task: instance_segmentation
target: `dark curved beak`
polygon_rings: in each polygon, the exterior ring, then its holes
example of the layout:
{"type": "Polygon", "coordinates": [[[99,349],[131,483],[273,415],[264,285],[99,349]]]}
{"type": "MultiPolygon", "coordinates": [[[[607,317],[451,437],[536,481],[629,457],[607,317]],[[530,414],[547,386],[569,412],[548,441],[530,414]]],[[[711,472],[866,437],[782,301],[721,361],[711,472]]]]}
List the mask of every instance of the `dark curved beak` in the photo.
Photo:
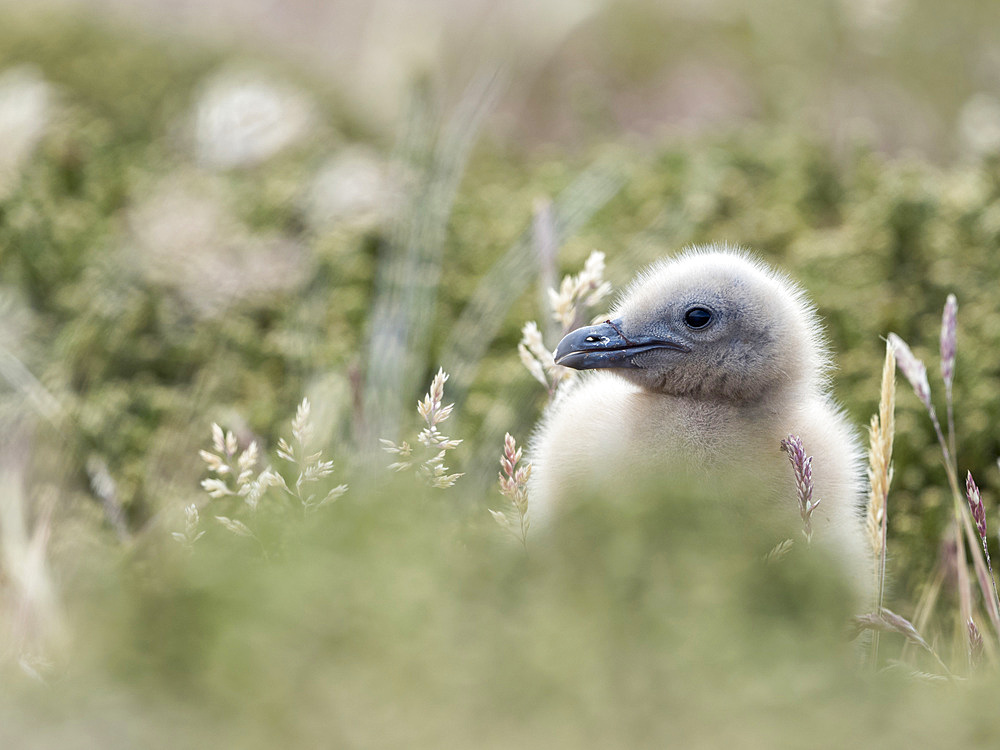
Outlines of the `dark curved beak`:
{"type": "Polygon", "coordinates": [[[669,349],[679,351],[688,351],[687,347],[668,339],[640,336],[633,338],[627,338],[621,328],[621,320],[609,320],[603,323],[581,328],[567,334],[560,342],[554,354],[556,364],[580,370],[587,369],[614,368],[637,368],[632,359],[640,354],[657,349],[669,349]]]}

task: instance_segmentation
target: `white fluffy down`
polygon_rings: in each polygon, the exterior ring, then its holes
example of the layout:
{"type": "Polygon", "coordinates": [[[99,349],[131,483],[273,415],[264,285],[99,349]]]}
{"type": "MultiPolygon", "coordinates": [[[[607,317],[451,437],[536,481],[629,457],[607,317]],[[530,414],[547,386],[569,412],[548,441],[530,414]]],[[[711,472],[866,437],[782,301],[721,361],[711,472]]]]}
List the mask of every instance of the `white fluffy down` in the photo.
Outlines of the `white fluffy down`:
{"type": "Polygon", "coordinates": [[[787,513],[790,527],[798,521],[793,472],[779,442],[791,433],[798,436],[813,459],[814,497],[822,500],[813,515],[814,542],[832,553],[856,586],[859,596],[867,596],[870,583],[869,555],[860,511],[864,489],[863,451],[854,430],[831,398],[827,376],[831,360],[815,310],[798,285],[742,252],[713,247],[697,248],[658,263],[638,275],[610,312],[626,330],[643,331],[648,325],[673,326],[669,304],[673,299],[710,299],[724,320],[727,309],[740,321],[732,342],[715,341],[712,357],[701,357],[696,336],[690,350],[664,365],[638,359],[638,367],[585,372],[552,403],[535,432],[529,452],[533,467],[530,489],[531,516],[537,525],[547,525],[577,495],[597,487],[604,491],[645,471],[666,489],[686,478],[711,479],[715,476],[753,482],[745,496],[719,499],[735,503],[768,503],[767,512],[787,513]],[[718,360],[747,345],[763,358],[744,357],[735,363],[718,360]],[[712,381],[719,369],[731,366],[739,377],[739,389],[730,377],[712,381]],[[760,342],[743,340],[746,329],[759,331],[760,342]],[[672,372],[655,373],[658,365],[672,372]],[[690,383],[709,383],[696,389],[690,383]]]}

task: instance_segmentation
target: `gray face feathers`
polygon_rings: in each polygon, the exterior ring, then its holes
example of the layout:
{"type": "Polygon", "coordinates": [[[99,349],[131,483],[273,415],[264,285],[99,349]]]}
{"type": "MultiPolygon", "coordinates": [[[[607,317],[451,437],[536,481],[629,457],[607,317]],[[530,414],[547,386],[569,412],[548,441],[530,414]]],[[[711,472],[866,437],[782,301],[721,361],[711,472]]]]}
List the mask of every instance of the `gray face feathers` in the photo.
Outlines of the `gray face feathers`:
{"type": "Polygon", "coordinates": [[[675,259],[657,263],[637,279],[616,304],[607,322],[576,330],[565,337],[556,350],[556,363],[578,369],[613,369],[645,390],[673,395],[733,402],[753,400],[790,385],[811,385],[821,381],[827,357],[814,310],[794,283],[744,255],[716,250],[691,251],[675,259]]]}

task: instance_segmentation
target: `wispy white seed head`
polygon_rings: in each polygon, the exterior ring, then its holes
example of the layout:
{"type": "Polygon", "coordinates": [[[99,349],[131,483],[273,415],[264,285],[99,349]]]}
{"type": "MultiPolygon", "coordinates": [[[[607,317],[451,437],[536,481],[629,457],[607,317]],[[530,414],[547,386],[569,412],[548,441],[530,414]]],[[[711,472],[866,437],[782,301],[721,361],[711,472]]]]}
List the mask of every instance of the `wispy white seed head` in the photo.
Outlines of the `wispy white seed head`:
{"type": "Polygon", "coordinates": [[[215,516],[216,520],[229,530],[239,536],[244,537],[251,538],[254,536],[251,530],[245,524],[238,520],[223,516],[215,516]]]}
{"type": "Polygon", "coordinates": [[[221,479],[209,478],[202,480],[201,484],[202,488],[213,498],[218,498],[235,494],[221,479]]]}
{"type": "Polygon", "coordinates": [[[765,562],[769,564],[777,563],[789,553],[794,544],[793,539],[785,539],[773,547],[765,556],[765,562]]]}
{"type": "Polygon", "coordinates": [[[506,530],[511,530],[511,525],[509,520],[505,514],[501,512],[492,509],[488,509],[493,518],[500,526],[506,530]]]}
{"type": "Polygon", "coordinates": [[[549,289],[549,298],[555,320],[567,329],[575,325],[577,317],[585,311],[580,309],[593,307],[611,292],[611,285],[603,279],[605,268],[605,254],[594,250],[588,258],[582,271],[576,276],[568,275],[563,278],[558,291],[549,289]]]}
{"type": "Polygon", "coordinates": [[[220,453],[224,453],[226,448],[224,432],[219,424],[213,422],[212,427],[212,439],[214,448],[220,453]]]}
{"type": "Polygon", "coordinates": [[[427,426],[421,429],[417,437],[417,442],[429,451],[436,452],[431,457],[423,460],[413,457],[413,448],[405,441],[399,444],[383,438],[379,442],[384,451],[398,455],[402,460],[390,464],[388,468],[393,471],[403,471],[417,466],[419,476],[433,487],[444,488],[452,486],[463,474],[446,475],[447,468],[443,463],[446,452],[455,448],[461,444],[462,440],[448,438],[436,426],[450,417],[455,404],[443,404],[444,394],[444,386],[449,376],[443,369],[439,369],[423,399],[417,402],[417,411],[427,426]]]}
{"type": "Polygon", "coordinates": [[[206,464],[209,471],[219,474],[225,474],[229,472],[230,468],[219,455],[204,450],[200,450],[199,455],[206,464]]]}
{"type": "Polygon", "coordinates": [[[279,457],[287,461],[294,463],[296,462],[293,449],[284,438],[279,437],[277,453],[279,457]]]}
{"type": "Polygon", "coordinates": [[[552,395],[562,382],[572,379],[576,375],[576,371],[570,368],[562,367],[555,364],[553,352],[546,347],[537,325],[534,321],[529,321],[522,327],[522,337],[518,347],[518,352],[522,363],[533,377],[544,386],[552,395]]]}
{"type": "Polygon", "coordinates": [[[239,457],[238,464],[241,471],[250,471],[256,466],[259,454],[259,449],[256,441],[252,441],[239,457]]]}
{"type": "Polygon", "coordinates": [[[536,351],[547,352],[539,329],[535,321],[527,321],[522,328],[522,333],[521,344],[534,354],[536,351]]]}
{"type": "Polygon", "coordinates": [[[548,388],[549,384],[546,378],[545,371],[542,365],[523,343],[518,343],[518,353],[522,363],[536,381],[548,388]]]}
{"type": "Polygon", "coordinates": [[[345,483],[331,489],[319,504],[320,505],[324,505],[328,503],[336,501],[340,497],[348,491],[349,487],[345,483]]]}
{"type": "Polygon", "coordinates": [[[906,342],[894,333],[889,333],[888,340],[892,347],[898,367],[910,383],[917,396],[927,409],[931,408],[930,388],[924,363],[913,354],[906,342]]]}
{"type": "Polygon", "coordinates": [[[953,378],[957,347],[956,343],[957,335],[957,314],[958,306],[957,299],[954,294],[949,294],[944,307],[940,340],[941,370],[942,377],[947,387],[951,386],[953,378]]]}
{"type": "Polygon", "coordinates": [[[418,401],[417,408],[419,414],[425,421],[430,428],[450,417],[454,405],[442,405],[444,394],[444,384],[450,377],[443,369],[439,369],[433,380],[430,388],[423,400],[418,401]]]}
{"type": "Polygon", "coordinates": [[[225,445],[225,450],[227,457],[232,458],[236,453],[238,449],[238,443],[235,434],[231,431],[226,432],[225,445]]]}
{"type": "Polygon", "coordinates": [[[555,365],[552,355],[544,345],[541,334],[535,321],[528,321],[522,328],[522,338],[518,345],[518,351],[522,363],[533,377],[548,389],[550,385],[546,373],[555,365]]]}
{"type": "Polygon", "coordinates": [[[312,435],[311,416],[311,405],[308,398],[304,398],[298,407],[295,418],[293,419],[292,428],[293,435],[300,445],[306,445],[309,441],[312,435]]]}

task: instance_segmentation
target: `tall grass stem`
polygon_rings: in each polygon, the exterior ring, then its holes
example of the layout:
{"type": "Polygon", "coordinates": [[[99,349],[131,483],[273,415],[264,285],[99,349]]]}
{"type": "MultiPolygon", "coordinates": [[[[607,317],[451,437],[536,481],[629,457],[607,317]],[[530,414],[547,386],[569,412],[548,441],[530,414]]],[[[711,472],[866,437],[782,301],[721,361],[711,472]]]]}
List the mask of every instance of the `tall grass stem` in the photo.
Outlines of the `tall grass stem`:
{"type": "MultiPolygon", "coordinates": [[[[881,383],[879,410],[872,418],[870,432],[869,470],[870,488],[867,518],[867,529],[874,559],[875,593],[876,598],[874,611],[879,613],[883,609],[886,564],[887,526],[887,499],[893,471],[891,462],[894,433],[895,385],[895,371],[896,361],[891,344],[887,343],[881,383]]],[[[878,665],[879,632],[876,628],[873,632],[870,656],[873,669],[878,665]]]]}

